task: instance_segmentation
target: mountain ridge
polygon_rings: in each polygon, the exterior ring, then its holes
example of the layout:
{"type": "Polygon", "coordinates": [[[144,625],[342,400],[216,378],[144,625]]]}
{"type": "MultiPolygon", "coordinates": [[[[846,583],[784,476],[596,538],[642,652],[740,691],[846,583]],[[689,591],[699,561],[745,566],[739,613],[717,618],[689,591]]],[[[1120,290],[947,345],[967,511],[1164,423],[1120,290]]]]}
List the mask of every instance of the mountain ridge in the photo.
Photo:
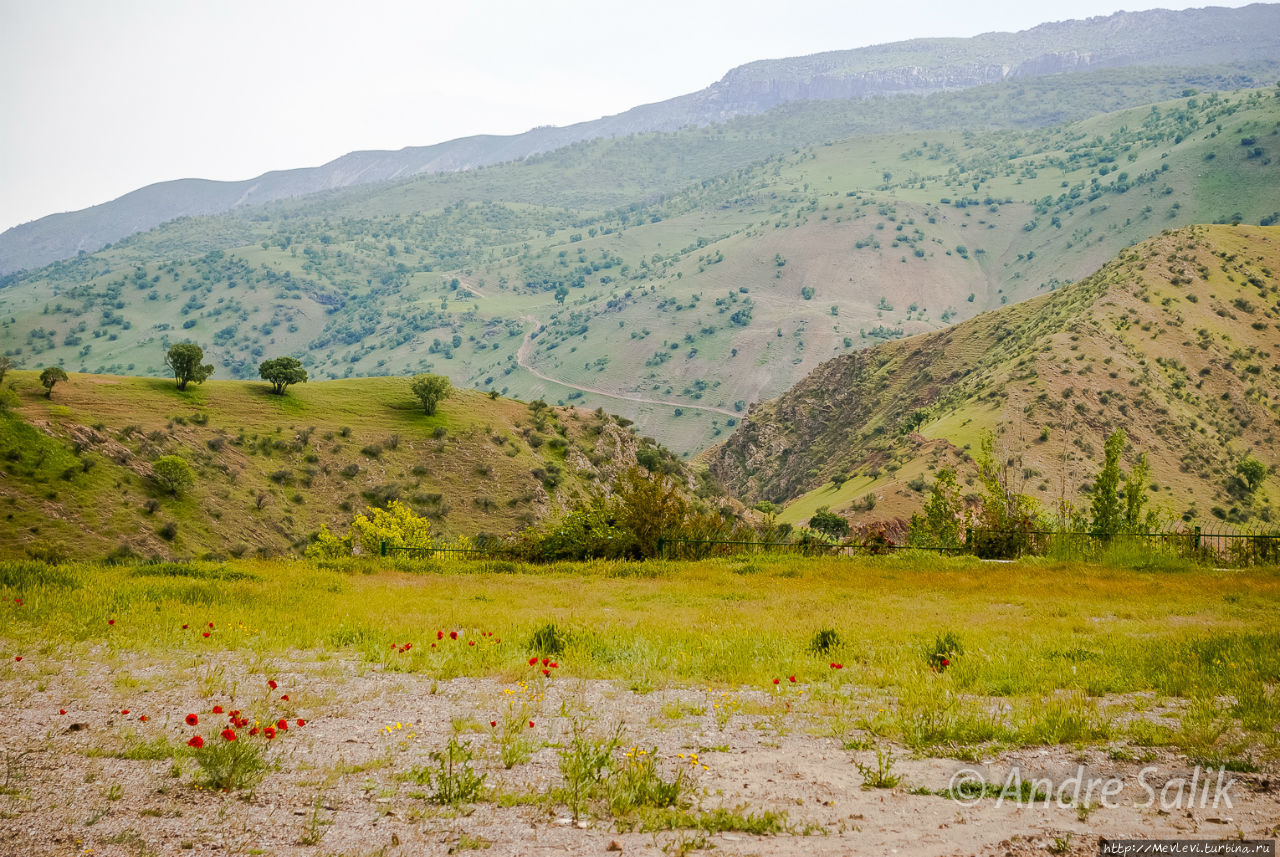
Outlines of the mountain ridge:
{"type": "Polygon", "coordinates": [[[513,136],[478,135],[393,151],[360,149],[316,167],[271,171],[247,180],[226,182],[189,178],[151,184],[99,205],[77,211],[54,214],[0,232],[0,275],[95,251],[116,240],[178,217],[214,214],[279,199],[432,172],[458,171],[525,158],[586,140],[715,124],[798,100],[841,99],[966,88],[996,81],[1153,62],[1168,66],[1280,59],[1280,4],[1255,4],[1237,9],[1210,8],[1175,12],[1159,10],[1045,24],[1017,33],[989,33],[967,39],[921,39],[779,60],[762,60],[736,67],[705,89],[597,119],[562,127],[544,126],[513,136]],[[1125,41],[1125,34],[1146,28],[1137,42],[1125,41]],[[942,64],[921,64],[942,53],[942,64]]]}

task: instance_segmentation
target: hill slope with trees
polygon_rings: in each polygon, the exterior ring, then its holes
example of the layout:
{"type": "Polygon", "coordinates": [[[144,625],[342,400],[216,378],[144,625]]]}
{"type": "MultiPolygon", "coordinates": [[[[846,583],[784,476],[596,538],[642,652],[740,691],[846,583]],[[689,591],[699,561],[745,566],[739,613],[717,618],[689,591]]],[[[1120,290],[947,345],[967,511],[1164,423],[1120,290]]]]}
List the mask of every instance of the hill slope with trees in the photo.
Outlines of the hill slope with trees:
{"type": "MultiPolygon", "coordinates": [[[[459,171],[536,156],[589,140],[709,126],[788,105],[817,100],[847,102],[835,112],[857,112],[868,97],[951,91],[1005,81],[1023,82],[1066,73],[1153,66],[1176,68],[1184,86],[1205,86],[1213,67],[1230,66],[1259,75],[1250,86],[1274,79],[1280,43],[1280,5],[1256,4],[1239,9],[1211,8],[1178,11],[1156,10],[1045,24],[1017,33],[990,33],[967,39],[921,39],[803,57],[756,61],[732,70],[707,89],[564,128],[542,127],[514,136],[477,136],[395,151],[356,151],[318,167],[270,172],[238,183],[188,179],[153,184],[106,203],[79,211],[51,215],[0,233],[0,274],[37,267],[89,251],[175,218],[216,214],[307,194],[400,179],[419,174],[459,171]]],[[[898,128],[913,128],[914,98],[897,102],[898,128]]],[[[785,145],[807,145],[826,138],[800,135],[785,145]]],[[[970,117],[970,124],[986,124],[981,117],[970,117]]],[[[1057,121],[1081,117],[1063,113],[1057,121]]]]}
{"type": "MultiPolygon", "coordinates": [[[[249,216],[181,220],[93,254],[6,279],[0,289],[0,347],[22,369],[50,365],[99,374],[166,374],[159,359],[174,341],[198,342],[219,368],[214,377],[256,378],[260,361],[270,353],[302,359],[313,379],[427,372],[449,376],[455,385],[619,412],[675,450],[689,454],[731,431],[749,403],[773,397],[833,355],[954,323],[989,308],[1043,294],[1086,275],[1125,247],[1167,228],[1195,222],[1275,222],[1280,176],[1274,166],[1280,91],[1270,88],[1229,93],[1201,93],[1050,128],[864,135],[777,154],[690,185],[676,165],[760,142],[734,127],[593,143],[523,163],[268,206],[249,216]],[[667,168],[681,189],[644,203],[625,204],[667,168]]],[[[1043,94],[1038,81],[929,97],[917,106],[940,121],[964,98],[966,110],[1013,115],[1043,94]]],[[[1098,78],[1080,94],[1108,92],[1098,78]]]]}
{"type": "Polygon", "coordinates": [[[46,393],[35,372],[9,371],[0,394],[0,557],[188,557],[301,553],[321,526],[343,533],[358,513],[397,502],[426,520],[437,539],[510,534],[610,492],[617,477],[636,465],[687,481],[687,474],[674,456],[608,414],[490,397],[471,390],[446,391],[429,417],[406,377],[299,383],[276,395],[270,382],[206,381],[178,392],[174,379],[133,378],[73,373],[46,393]]]}
{"type": "Polygon", "coordinates": [[[786,504],[781,520],[803,522],[825,507],[856,523],[903,520],[922,507],[929,487],[948,469],[960,473],[960,489],[973,503],[980,488],[976,465],[984,435],[994,438],[994,459],[1015,489],[1034,499],[1050,516],[1090,507],[1107,440],[1118,427],[1128,435],[1120,463],[1127,472],[1144,453],[1150,465],[1150,508],[1162,510],[1165,521],[1268,528],[1276,525],[1280,455],[1280,227],[1193,226],[1165,233],[1123,252],[1088,278],[1039,298],[983,314],[946,330],[885,344],[828,361],[781,397],[757,406],[730,439],[707,454],[710,471],[744,501],[786,504]]]}

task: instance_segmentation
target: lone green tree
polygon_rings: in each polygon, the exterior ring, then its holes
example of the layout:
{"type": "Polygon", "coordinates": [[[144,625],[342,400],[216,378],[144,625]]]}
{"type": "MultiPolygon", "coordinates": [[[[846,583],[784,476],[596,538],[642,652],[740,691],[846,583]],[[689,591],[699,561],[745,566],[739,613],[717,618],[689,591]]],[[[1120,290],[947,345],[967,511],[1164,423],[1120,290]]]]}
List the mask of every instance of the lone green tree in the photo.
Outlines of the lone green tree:
{"type": "Polygon", "coordinates": [[[941,469],[922,513],[912,514],[907,543],[914,547],[938,547],[951,548],[958,547],[962,541],[962,521],[964,513],[964,505],[954,469],[941,469]]]}
{"type": "Polygon", "coordinates": [[[273,394],[283,395],[287,387],[292,384],[307,382],[307,372],[296,358],[286,356],[270,359],[261,363],[259,368],[260,376],[271,384],[273,394]]]}
{"type": "Polygon", "coordinates": [[[60,367],[47,367],[40,373],[40,383],[46,388],[46,397],[50,399],[52,391],[56,383],[68,381],[68,377],[65,371],[60,367]]]}
{"type": "Polygon", "coordinates": [[[830,511],[829,507],[823,506],[816,510],[809,520],[809,528],[823,533],[834,538],[840,538],[848,536],[850,529],[849,522],[841,515],[830,511]]]}
{"type": "Polygon", "coordinates": [[[423,374],[414,377],[411,386],[411,391],[421,401],[426,415],[430,416],[435,414],[438,403],[452,393],[452,382],[446,377],[437,375],[423,374]]]}
{"type": "Polygon", "coordinates": [[[157,485],[166,492],[174,496],[179,496],[195,485],[195,473],[185,459],[175,455],[167,455],[156,460],[152,466],[152,476],[157,485]]]}
{"type": "Polygon", "coordinates": [[[1124,528],[1130,532],[1138,532],[1154,530],[1158,523],[1158,514],[1153,510],[1144,510],[1149,500],[1150,476],[1150,467],[1146,454],[1141,452],[1138,456],[1132,471],[1124,478],[1124,497],[1125,501],[1124,520],[1124,528]]]}
{"type": "Polygon", "coordinates": [[[1250,493],[1254,492],[1262,485],[1268,473],[1268,469],[1266,465],[1251,455],[1247,455],[1237,463],[1237,473],[1250,493]]]}
{"type": "Polygon", "coordinates": [[[204,357],[202,348],[192,343],[180,343],[171,346],[166,353],[165,364],[174,374],[178,391],[184,391],[188,383],[193,382],[200,384],[212,374],[214,367],[210,364],[201,364],[204,357]]]}
{"type": "Polygon", "coordinates": [[[1117,427],[1107,439],[1104,447],[1105,457],[1104,464],[1095,481],[1091,505],[1093,531],[1104,536],[1111,536],[1120,532],[1124,524],[1123,511],[1118,491],[1121,479],[1120,459],[1126,444],[1127,437],[1123,429],[1117,427]]]}

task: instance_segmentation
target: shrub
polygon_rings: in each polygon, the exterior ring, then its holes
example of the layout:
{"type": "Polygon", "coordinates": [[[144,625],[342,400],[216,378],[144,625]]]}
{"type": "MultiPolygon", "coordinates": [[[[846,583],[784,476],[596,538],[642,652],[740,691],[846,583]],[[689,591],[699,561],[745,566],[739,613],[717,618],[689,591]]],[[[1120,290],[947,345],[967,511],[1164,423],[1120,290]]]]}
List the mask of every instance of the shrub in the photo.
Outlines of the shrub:
{"type": "Polygon", "coordinates": [[[925,657],[931,667],[940,671],[954,664],[957,658],[964,653],[964,646],[958,635],[953,631],[948,631],[937,635],[931,647],[926,648],[925,657]]]}
{"type": "Polygon", "coordinates": [[[268,767],[265,740],[237,735],[235,740],[226,740],[222,737],[212,737],[200,747],[191,751],[202,773],[200,784],[206,788],[222,791],[229,791],[250,788],[258,784],[266,774],[268,767]]]}
{"type": "Polygon", "coordinates": [[[175,455],[168,455],[157,459],[152,466],[152,478],[161,489],[174,496],[179,496],[195,485],[195,475],[189,464],[182,457],[175,455]]]}
{"type": "Polygon", "coordinates": [[[471,763],[474,756],[470,742],[459,742],[456,736],[451,736],[443,751],[431,751],[429,756],[435,764],[431,767],[416,768],[409,773],[410,778],[432,790],[428,798],[432,803],[453,806],[475,801],[478,797],[486,777],[475,773],[471,763]]]}
{"type": "Polygon", "coordinates": [[[393,499],[385,509],[371,509],[355,518],[347,535],[343,537],[334,536],[326,526],[322,526],[305,552],[305,556],[325,559],[351,555],[357,552],[367,555],[379,555],[383,541],[390,546],[429,548],[432,543],[430,521],[417,515],[408,507],[393,499]]]}
{"type": "Polygon", "coordinates": [[[561,655],[566,648],[567,634],[553,623],[547,623],[534,631],[529,642],[529,650],[543,656],[561,655]]]}
{"type": "Polygon", "coordinates": [[[810,652],[817,655],[828,655],[841,646],[842,640],[838,632],[832,629],[822,629],[815,634],[808,647],[810,652]]]}

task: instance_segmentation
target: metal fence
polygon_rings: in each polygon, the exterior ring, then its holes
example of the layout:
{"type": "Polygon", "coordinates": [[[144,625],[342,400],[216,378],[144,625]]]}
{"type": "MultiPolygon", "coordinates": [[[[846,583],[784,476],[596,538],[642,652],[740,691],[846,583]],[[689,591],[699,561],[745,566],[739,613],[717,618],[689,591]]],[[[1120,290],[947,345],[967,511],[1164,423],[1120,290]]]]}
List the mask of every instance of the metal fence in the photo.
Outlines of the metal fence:
{"type": "Polygon", "coordinates": [[[772,542],[669,538],[659,541],[659,555],[666,559],[700,559],[710,557],[761,554],[783,554],[818,557],[886,554],[895,551],[914,550],[948,554],[967,554],[989,559],[1011,559],[1023,556],[1042,556],[1088,561],[1115,559],[1157,561],[1165,557],[1219,566],[1240,566],[1280,564],[1280,534],[1207,533],[1198,528],[1181,531],[1112,534],[1031,530],[1000,531],[974,528],[965,530],[964,543],[950,546],[913,546],[873,537],[860,541],[828,542],[819,540],[772,542]]]}
{"type": "Polygon", "coordinates": [[[495,559],[504,558],[499,551],[489,546],[469,548],[437,547],[432,546],[422,547],[393,545],[384,540],[380,544],[380,555],[384,557],[394,556],[398,554],[427,559],[452,558],[463,559],[495,559]]]}
{"type": "MultiPolygon", "coordinates": [[[[1012,559],[1024,556],[1041,556],[1080,561],[1118,560],[1156,563],[1163,559],[1175,559],[1216,566],[1280,565],[1280,534],[1206,533],[1197,528],[1182,531],[1110,534],[1037,530],[993,530],[971,527],[964,532],[964,543],[950,546],[921,546],[895,543],[879,534],[842,542],[807,539],[792,541],[771,541],[662,538],[658,543],[658,557],[670,560],[695,560],[716,557],[762,555],[788,555],[806,557],[867,556],[907,550],[949,554],[965,554],[987,559],[1012,559]]],[[[414,547],[381,542],[381,557],[405,556],[426,559],[490,560],[518,561],[522,558],[497,539],[467,548],[438,546],[414,547]]]]}

